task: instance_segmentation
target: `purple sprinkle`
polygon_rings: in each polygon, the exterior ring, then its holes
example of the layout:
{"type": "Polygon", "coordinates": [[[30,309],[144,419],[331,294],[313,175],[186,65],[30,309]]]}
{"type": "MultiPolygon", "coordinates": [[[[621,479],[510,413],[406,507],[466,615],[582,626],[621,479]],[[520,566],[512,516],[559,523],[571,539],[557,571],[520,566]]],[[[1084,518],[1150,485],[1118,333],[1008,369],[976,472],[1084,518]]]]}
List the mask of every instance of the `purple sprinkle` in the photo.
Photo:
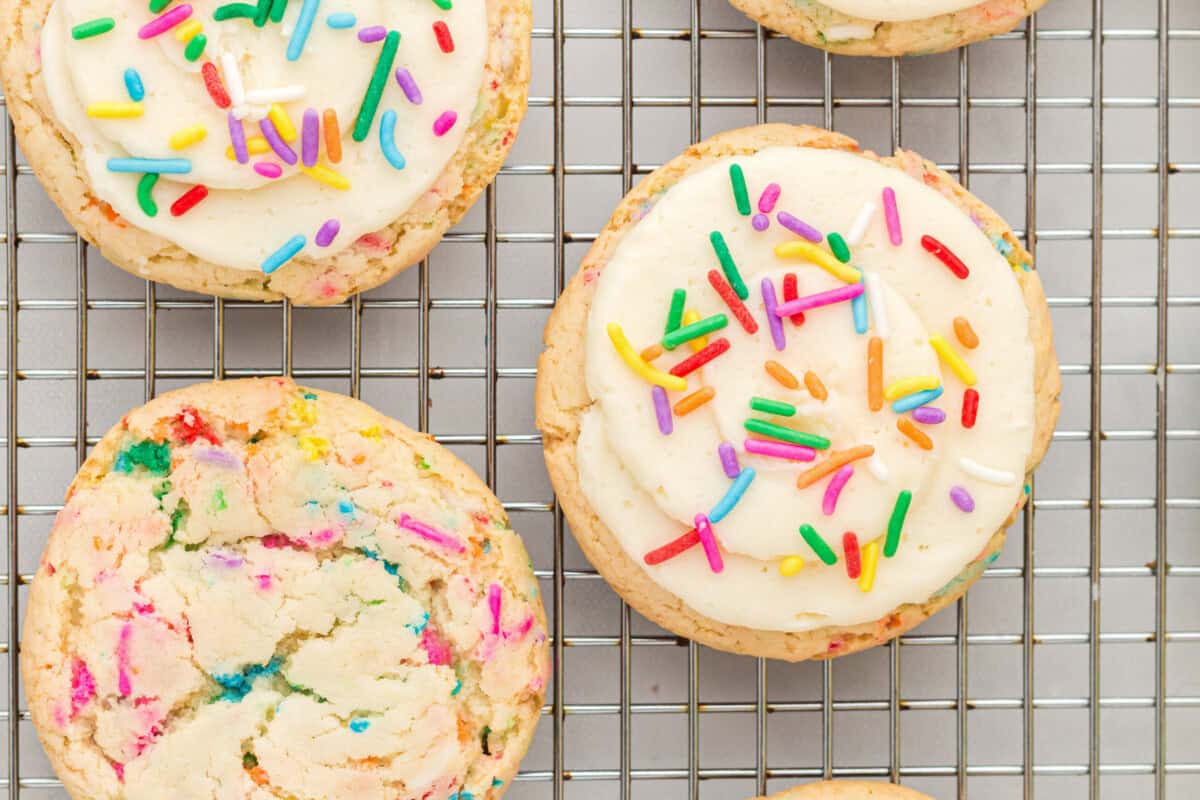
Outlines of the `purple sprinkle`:
{"type": "Polygon", "coordinates": [[[737,478],[740,473],[740,469],[735,448],[730,442],[721,442],[718,448],[718,451],[724,472],[731,479],[737,478]]]}
{"type": "Polygon", "coordinates": [[[244,563],[244,559],[236,555],[223,553],[218,550],[209,554],[206,560],[213,565],[229,568],[234,568],[239,567],[244,563]]]}
{"type": "Polygon", "coordinates": [[[327,247],[334,241],[340,230],[340,222],[336,219],[328,219],[321,227],[316,234],[315,241],[319,247],[327,247]]]}
{"type": "Polygon", "coordinates": [[[286,144],[280,136],[274,124],[267,116],[259,121],[261,131],[275,153],[286,163],[290,165],[295,165],[298,159],[294,150],[286,144]]]}
{"type": "Polygon", "coordinates": [[[457,121],[457,113],[452,110],[447,110],[440,115],[435,121],[433,125],[433,132],[436,136],[441,137],[451,130],[457,121]]]}
{"type": "Polygon", "coordinates": [[[817,243],[822,242],[824,238],[820,231],[789,213],[785,211],[781,211],[776,216],[777,221],[786,229],[812,242],[817,243]]]}
{"type": "Polygon", "coordinates": [[[249,162],[249,157],[244,130],[241,120],[237,119],[231,111],[228,115],[228,125],[230,136],[236,159],[241,164],[245,164],[249,162]]]}
{"type": "Polygon", "coordinates": [[[423,101],[422,95],[418,85],[409,70],[403,67],[398,67],[395,72],[395,77],[406,97],[413,105],[421,105],[423,101]]]}
{"type": "Polygon", "coordinates": [[[752,227],[757,231],[761,232],[767,230],[770,224],[769,217],[759,212],[752,217],[752,227]]]}
{"type": "Polygon", "coordinates": [[[955,486],[950,489],[950,497],[957,507],[964,512],[969,513],[973,512],[975,505],[973,498],[965,488],[961,486],[955,486]]]}
{"type": "Polygon", "coordinates": [[[307,108],[303,114],[302,127],[302,158],[304,166],[311,167],[317,163],[319,155],[319,119],[317,111],[312,108],[307,108]]]}
{"type": "Polygon", "coordinates": [[[663,387],[655,385],[652,389],[652,395],[659,431],[664,435],[670,435],[673,431],[673,418],[666,391],[663,387]]]}
{"type": "Polygon", "coordinates": [[[272,179],[279,178],[282,174],[282,168],[273,162],[265,161],[259,161],[254,164],[254,170],[260,175],[266,178],[272,179]]]}
{"type": "Polygon", "coordinates": [[[387,29],[383,26],[370,26],[359,30],[357,35],[360,42],[367,43],[373,43],[381,40],[385,38],[387,34],[387,29]]]}
{"type": "Polygon", "coordinates": [[[922,406],[913,410],[912,414],[912,418],[916,421],[923,424],[939,424],[945,421],[946,416],[945,412],[941,409],[929,406],[922,406]]]}
{"type": "Polygon", "coordinates": [[[776,351],[784,351],[787,343],[782,321],[776,312],[777,304],[777,297],[773,284],[769,278],[762,278],[761,288],[768,324],[776,351]]]}
{"type": "Polygon", "coordinates": [[[195,452],[195,456],[196,460],[201,462],[215,465],[231,469],[238,469],[241,465],[240,460],[232,454],[224,450],[217,448],[209,448],[195,452]]]}
{"type": "Polygon", "coordinates": [[[781,188],[778,183],[772,182],[765,188],[760,197],[758,204],[758,210],[765,214],[769,214],[774,208],[777,202],[781,192],[781,188]]]}

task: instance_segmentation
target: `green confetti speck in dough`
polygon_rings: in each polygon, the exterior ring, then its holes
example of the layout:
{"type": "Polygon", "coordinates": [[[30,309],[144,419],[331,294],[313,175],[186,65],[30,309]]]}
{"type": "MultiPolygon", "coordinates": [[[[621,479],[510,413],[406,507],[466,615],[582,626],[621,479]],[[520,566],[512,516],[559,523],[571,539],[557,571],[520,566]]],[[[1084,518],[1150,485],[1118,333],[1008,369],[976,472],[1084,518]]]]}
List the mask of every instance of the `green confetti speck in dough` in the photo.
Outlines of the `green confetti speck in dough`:
{"type": "Polygon", "coordinates": [[[170,471],[170,454],[169,445],[165,443],[157,443],[150,440],[144,440],[127,448],[119,454],[114,465],[115,470],[127,473],[132,472],[134,466],[142,466],[152,473],[159,475],[167,475],[170,471]]]}
{"type": "Polygon", "coordinates": [[[227,502],[222,488],[218,488],[213,492],[212,506],[214,511],[223,511],[227,509],[227,502]]]}

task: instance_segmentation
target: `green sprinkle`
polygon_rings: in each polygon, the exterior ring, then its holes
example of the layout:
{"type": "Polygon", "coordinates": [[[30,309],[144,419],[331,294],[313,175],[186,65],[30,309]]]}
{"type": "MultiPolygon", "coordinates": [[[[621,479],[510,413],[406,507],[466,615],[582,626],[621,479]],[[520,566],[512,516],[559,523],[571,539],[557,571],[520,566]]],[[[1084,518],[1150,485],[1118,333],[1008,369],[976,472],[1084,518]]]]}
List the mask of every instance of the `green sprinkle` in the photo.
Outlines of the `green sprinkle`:
{"type": "Polygon", "coordinates": [[[391,30],[386,37],[356,120],[352,136],[355,141],[361,142],[366,139],[370,131],[383,91],[387,84],[390,73],[398,48],[400,33],[391,30]]]}
{"type": "Polygon", "coordinates": [[[144,440],[127,448],[118,455],[118,460],[121,471],[126,472],[131,472],[133,466],[139,465],[144,467],[152,473],[165,476],[170,472],[170,457],[169,446],[165,443],[157,443],[150,440],[144,440]]]}
{"type": "Polygon", "coordinates": [[[190,62],[195,62],[202,56],[207,44],[207,36],[203,33],[198,33],[189,41],[185,49],[184,54],[185,58],[190,62]]]}
{"type": "Polygon", "coordinates": [[[149,5],[150,12],[157,14],[166,8],[172,0],[150,0],[149,5]]]}
{"type": "Polygon", "coordinates": [[[838,233],[834,232],[827,235],[827,240],[833,254],[838,261],[842,263],[849,263],[851,256],[849,247],[842,236],[838,233]]]}
{"type": "Polygon", "coordinates": [[[723,314],[718,314],[681,327],[663,336],[662,345],[668,350],[672,350],[681,344],[724,328],[728,323],[727,316],[723,314]]]}
{"type": "Polygon", "coordinates": [[[431,469],[431,465],[422,455],[417,455],[415,458],[415,463],[418,468],[422,470],[427,470],[431,469]]]}
{"type": "Polygon", "coordinates": [[[680,328],[686,300],[686,291],[683,289],[675,289],[673,293],[666,325],[665,333],[670,333],[680,328]]]}
{"type": "Polygon", "coordinates": [[[445,10],[452,10],[452,0],[432,0],[440,9],[445,10]]]}
{"type": "Polygon", "coordinates": [[[750,402],[750,406],[753,410],[778,416],[790,417],[795,415],[796,411],[796,407],[792,404],[781,401],[756,396],[751,398],[750,402]]]}
{"type": "Polygon", "coordinates": [[[722,234],[718,231],[711,231],[710,236],[710,242],[720,262],[724,275],[739,298],[745,301],[749,296],[749,292],[732,257],[722,234]]]}
{"type": "Polygon", "coordinates": [[[243,755],[243,767],[246,769],[251,769],[258,766],[258,761],[255,755],[250,752],[248,752],[243,755]]]}
{"type": "Polygon", "coordinates": [[[837,556],[829,545],[811,525],[806,523],[801,525],[799,531],[804,540],[826,565],[832,565],[836,564],[838,560],[837,556]]]}
{"type": "Polygon", "coordinates": [[[756,419],[748,419],[743,423],[746,430],[784,441],[823,450],[830,448],[830,441],[826,438],[815,434],[799,431],[780,425],[756,419]]]}
{"type": "Polygon", "coordinates": [[[273,0],[270,7],[269,20],[274,23],[278,23],[282,21],[286,11],[288,0],[273,0]]]}
{"type": "Polygon", "coordinates": [[[265,26],[268,19],[273,4],[273,0],[258,0],[258,2],[253,20],[255,26],[260,28],[265,26]]]}
{"type": "MultiPolygon", "coordinates": [[[[220,6],[214,11],[213,16],[214,20],[221,21],[237,18],[248,18],[253,19],[257,13],[258,9],[255,5],[241,2],[231,3],[220,6]]],[[[161,3],[164,7],[170,1],[161,3]]]]}
{"type": "Polygon", "coordinates": [[[140,180],[137,187],[137,197],[138,203],[142,211],[149,217],[155,217],[158,212],[158,208],[153,198],[153,190],[159,178],[159,173],[146,173],[140,180]]]}
{"type": "Polygon", "coordinates": [[[217,488],[214,492],[212,501],[213,511],[223,511],[227,509],[227,502],[222,488],[217,488]]]}
{"type": "Polygon", "coordinates": [[[72,37],[76,40],[80,40],[100,35],[111,31],[115,26],[115,20],[111,17],[102,17],[78,24],[72,28],[72,37]]]}
{"type": "Polygon", "coordinates": [[[899,493],[888,524],[888,531],[884,546],[883,553],[888,558],[894,556],[898,548],[901,533],[912,498],[912,491],[904,490],[899,493]]]}
{"type": "Polygon", "coordinates": [[[751,215],[751,207],[744,174],[740,164],[734,163],[730,165],[729,172],[735,201],[738,212],[745,217],[751,215]]]}

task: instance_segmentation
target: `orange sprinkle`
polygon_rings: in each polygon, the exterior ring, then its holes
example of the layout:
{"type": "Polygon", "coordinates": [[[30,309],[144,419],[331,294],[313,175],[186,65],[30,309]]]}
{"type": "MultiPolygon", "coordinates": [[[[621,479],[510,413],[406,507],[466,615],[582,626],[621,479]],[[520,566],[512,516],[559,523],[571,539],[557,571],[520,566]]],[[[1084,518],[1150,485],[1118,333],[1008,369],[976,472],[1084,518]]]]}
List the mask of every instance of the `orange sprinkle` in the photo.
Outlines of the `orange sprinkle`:
{"type": "Polygon", "coordinates": [[[781,364],[773,360],[767,360],[764,365],[766,372],[781,385],[788,389],[794,390],[799,387],[799,382],[795,375],[781,364]]]}
{"type": "Polygon", "coordinates": [[[882,408],[883,400],[882,374],[883,370],[883,355],[882,340],[874,335],[869,341],[867,365],[868,369],[868,388],[869,410],[878,411],[882,408]]]}
{"type": "Polygon", "coordinates": [[[257,766],[249,770],[249,776],[256,785],[261,786],[269,785],[269,777],[265,769],[260,766],[257,766]]]}
{"type": "Polygon", "coordinates": [[[920,430],[906,417],[899,417],[897,420],[897,428],[905,435],[917,444],[923,450],[933,450],[933,442],[927,434],[920,430]]]}
{"type": "Polygon", "coordinates": [[[683,416],[693,411],[711,400],[715,395],[715,391],[711,386],[707,386],[684,397],[675,404],[673,409],[676,416],[683,416]]]}
{"type": "Polygon", "coordinates": [[[649,362],[653,361],[663,354],[664,350],[661,344],[656,343],[641,351],[640,356],[644,361],[649,362]]]}
{"type": "Polygon", "coordinates": [[[323,130],[327,157],[330,162],[336,164],[340,162],[342,157],[342,150],[340,138],[340,130],[336,109],[328,108],[323,111],[323,130]]]}
{"type": "Polygon", "coordinates": [[[827,399],[828,395],[826,388],[821,380],[812,370],[804,372],[804,381],[806,388],[812,397],[819,401],[823,402],[827,399]]]}
{"type": "Polygon", "coordinates": [[[825,476],[839,469],[849,462],[872,456],[876,450],[870,445],[863,445],[840,451],[830,451],[828,459],[800,473],[797,480],[797,487],[802,489],[812,485],[825,476]]]}
{"type": "Polygon", "coordinates": [[[962,316],[954,317],[953,326],[957,338],[962,345],[968,349],[973,349],[977,347],[979,343],[979,339],[968,320],[962,316]]]}

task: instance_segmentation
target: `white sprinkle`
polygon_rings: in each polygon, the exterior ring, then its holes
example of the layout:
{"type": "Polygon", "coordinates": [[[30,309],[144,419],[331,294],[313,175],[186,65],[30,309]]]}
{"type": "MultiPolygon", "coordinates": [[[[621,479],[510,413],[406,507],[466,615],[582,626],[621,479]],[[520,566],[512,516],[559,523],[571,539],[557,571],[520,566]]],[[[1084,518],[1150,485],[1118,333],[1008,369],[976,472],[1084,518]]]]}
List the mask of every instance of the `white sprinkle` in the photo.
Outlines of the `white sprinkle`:
{"type": "Polygon", "coordinates": [[[251,113],[251,109],[247,106],[243,105],[233,106],[231,110],[235,119],[240,120],[246,119],[251,113]]]}
{"type": "Polygon", "coordinates": [[[246,92],[234,56],[229,51],[225,51],[220,54],[220,58],[223,75],[233,106],[240,106],[246,103],[246,92]]]}
{"type": "Polygon", "coordinates": [[[889,478],[890,474],[888,469],[877,454],[870,456],[867,462],[868,469],[875,478],[881,482],[887,482],[889,478]]]}
{"type": "Polygon", "coordinates": [[[306,88],[302,85],[293,85],[266,89],[254,89],[246,92],[246,101],[252,104],[266,104],[292,102],[302,99],[306,93],[306,88]]]}
{"type": "Polygon", "coordinates": [[[866,201],[863,206],[851,227],[846,237],[846,243],[852,247],[859,245],[866,234],[866,231],[873,219],[877,209],[876,203],[870,201],[866,201]]]}
{"type": "Polygon", "coordinates": [[[960,468],[968,475],[979,480],[1002,486],[1012,486],[1016,481],[1016,476],[1010,472],[989,467],[980,464],[967,457],[962,457],[959,462],[960,468]]]}
{"type": "Polygon", "coordinates": [[[876,335],[882,340],[887,340],[890,335],[890,328],[886,311],[886,305],[881,282],[877,273],[864,271],[863,278],[870,307],[876,335]]]}

